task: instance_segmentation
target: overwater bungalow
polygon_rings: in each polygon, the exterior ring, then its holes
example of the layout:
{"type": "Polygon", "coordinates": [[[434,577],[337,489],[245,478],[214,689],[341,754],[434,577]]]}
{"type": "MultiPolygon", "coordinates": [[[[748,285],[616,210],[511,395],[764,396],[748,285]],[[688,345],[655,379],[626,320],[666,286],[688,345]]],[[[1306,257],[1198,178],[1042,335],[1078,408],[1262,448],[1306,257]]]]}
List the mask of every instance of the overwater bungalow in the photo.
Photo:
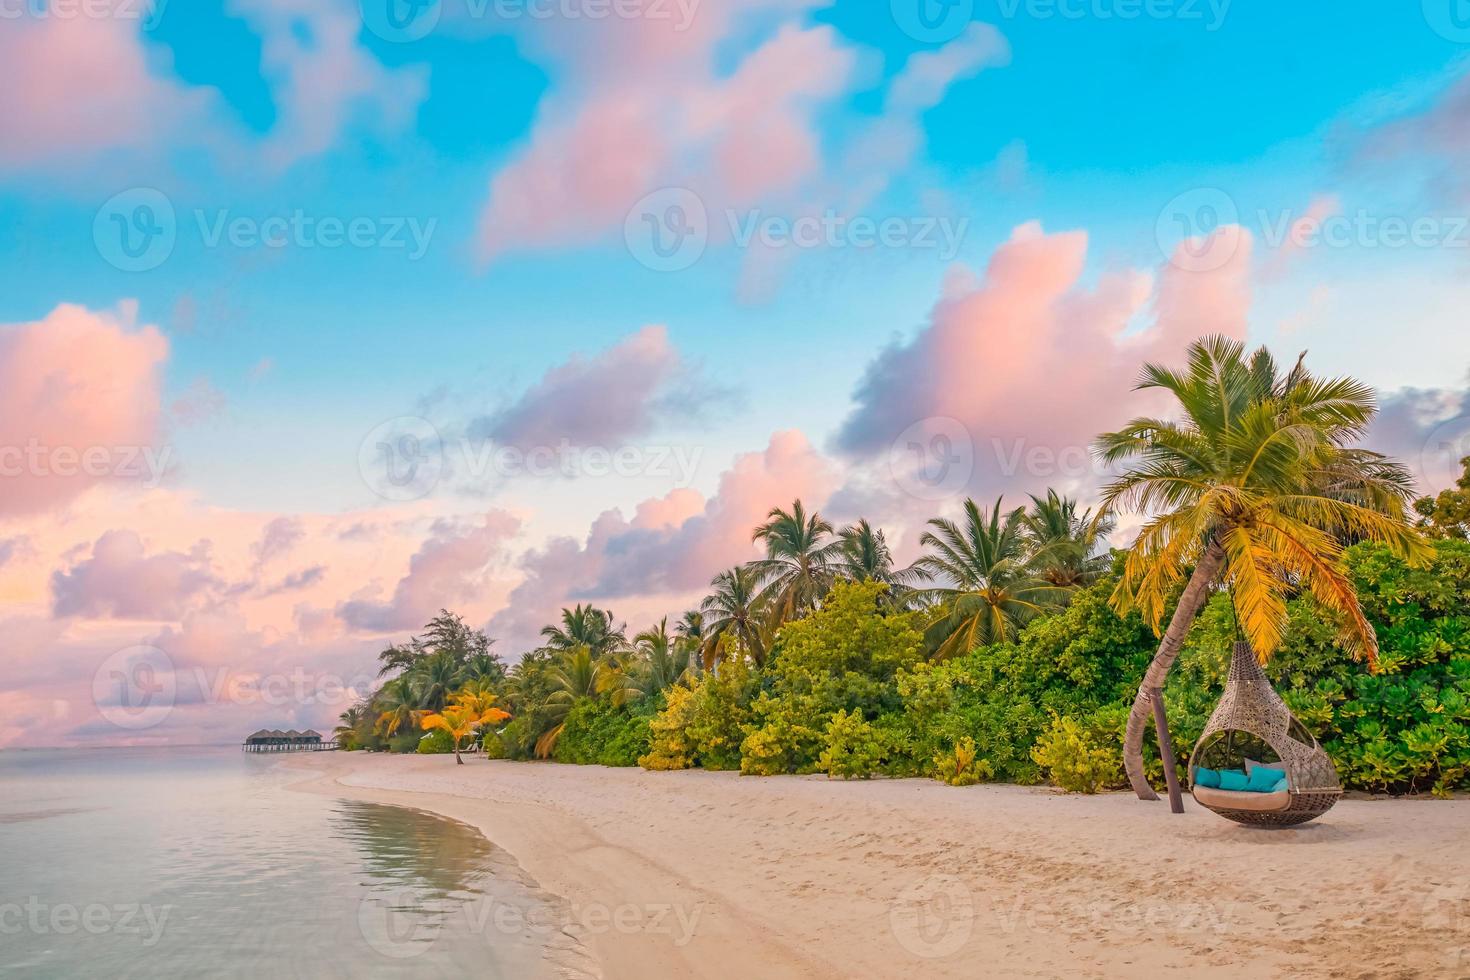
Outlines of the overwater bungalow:
{"type": "Polygon", "coordinates": [[[334,740],[324,740],[321,734],[313,730],[302,732],[294,730],[286,731],[261,729],[249,735],[242,744],[242,750],[253,752],[304,751],[318,751],[333,750],[338,747],[334,740]]]}

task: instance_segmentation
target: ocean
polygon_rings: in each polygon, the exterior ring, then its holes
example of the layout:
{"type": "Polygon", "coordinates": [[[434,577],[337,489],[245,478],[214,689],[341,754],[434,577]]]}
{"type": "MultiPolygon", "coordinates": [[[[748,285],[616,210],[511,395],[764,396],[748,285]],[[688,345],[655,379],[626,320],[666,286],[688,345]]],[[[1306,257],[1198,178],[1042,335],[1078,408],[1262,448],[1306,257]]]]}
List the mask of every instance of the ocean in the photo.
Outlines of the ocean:
{"type": "Polygon", "coordinates": [[[0,751],[0,977],[516,977],[550,976],[555,944],[564,941],[548,901],[510,860],[472,827],[422,812],[291,791],[285,785],[302,776],[278,765],[282,756],[248,754],[235,747],[0,751]]]}

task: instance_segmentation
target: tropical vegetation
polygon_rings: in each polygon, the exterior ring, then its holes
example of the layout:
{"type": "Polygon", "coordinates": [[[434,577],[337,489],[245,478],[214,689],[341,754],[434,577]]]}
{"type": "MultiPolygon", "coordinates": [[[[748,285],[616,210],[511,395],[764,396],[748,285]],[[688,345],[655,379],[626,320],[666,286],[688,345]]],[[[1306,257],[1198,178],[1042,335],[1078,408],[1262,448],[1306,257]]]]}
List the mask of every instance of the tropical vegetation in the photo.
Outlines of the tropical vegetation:
{"type": "Polygon", "coordinates": [[[797,501],[773,509],[750,536],[763,555],[714,575],[705,599],[634,634],[608,609],[578,604],[541,631],[541,644],[505,668],[487,636],[444,611],[418,636],[382,651],[383,684],[368,700],[344,712],[336,736],[344,748],[456,752],[467,742],[494,758],[670,769],[723,769],[749,774],[824,773],[830,777],[923,776],[962,786],[984,781],[1049,782],[1073,791],[1149,786],[1168,764],[1182,768],[1222,689],[1233,642],[1248,639],[1289,707],[1334,758],[1346,787],[1380,792],[1445,794],[1470,787],[1470,543],[1465,536],[1470,459],[1459,487],[1409,505],[1411,480],[1396,462],[1354,446],[1375,411],[1371,392],[1351,379],[1319,380],[1299,363],[1282,372],[1267,354],[1211,338],[1192,347],[1184,370],[1148,366],[1141,384],[1170,394],[1174,410],[1100,437],[1099,456],[1119,470],[1093,511],[1052,490],[1019,506],[970,500],[928,522],[913,562],[900,567],[884,532],[864,519],[841,526],[797,501]],[[1161,688],[1177,755],[1165,761],[1143,739],[1139,705],[1161,688]],[[1144,514],[1142,529],[1130,549],[1114,552],[1106,543],[1124,511],[1144,514]]]}

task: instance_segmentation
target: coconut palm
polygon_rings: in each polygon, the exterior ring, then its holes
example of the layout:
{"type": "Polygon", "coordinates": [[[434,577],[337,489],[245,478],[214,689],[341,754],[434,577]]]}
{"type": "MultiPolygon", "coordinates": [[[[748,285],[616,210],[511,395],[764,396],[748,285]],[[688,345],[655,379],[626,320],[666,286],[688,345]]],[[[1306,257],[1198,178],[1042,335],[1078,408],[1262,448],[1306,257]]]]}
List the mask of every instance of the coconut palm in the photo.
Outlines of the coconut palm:
{"type": "Polygon", "coordinates": [[[451,703],[438,712],[432,712],[422,716],[421,728],[426,731],[438,729],[444,731],[451,737],[456,763],[462,765],[461,748],[464,739],[472,736],[483,725],[495,723],[510,718],[509,713],[493,706],[494,696],[475,692],[463,692],[454,696],[451,703]]]}
{"type": "Polygon", "coordinates": [[[766,650],[764,620],[760,604],[760,576],[756,569],[748,565],[733,568],[718,575],[711,583],[713,591],[702,603],[703,630],[701,648],[704,663],[707,668],[712,668],[717,658],[721,640],[727,637],[757,664],[764,663],[766,650]]]}
{"type": "Polygon", "coordinates": [[[687,661],[688,669],[697,675],[702,667],[702,659],[699,654],[705,629],[703,612],[697,610],[685,611],[675,625],[675,645],[682,658],[681,662],[687,661]]]}
{"type": "Polygon", "coordinates": [[[443,709],[451,694],[467,679],[463,664],[458,663],[450,651],[445,650],[434,653],[420,660],[404,677],[409,680],[418,702],[417,707],[423,710],[438,712],[443,709]]]}
{"type": "Polygon", "coordinates": [[[962,525],[947,519],[933,519],[919,541],[929,551],[914,564],[916,571],[939,584],[917,590],[914,598],[933,607],[925,638],[934,657],[942,660],[967,653],[978,646],[1014,639],[1024,624],[1062,599],[1067,592],[1034,575],[1024,529],[1022,508],[1005,511],[999,499],[987,516],[971,498],[964,501],[962,525]]]}
{"type": "Polygon", "coordinates": [[[1151,515],[1132,547],[1111,602],[1121,614],[1136,609],[1158,633],[1168,605],[1182,584],[1183,590],[1132,707],[1125,735],[1124,760],[1132,787],[1142,799],[1158,799],[1143,775],[1142,740],[1154,689],[1162,689],[1191,625],[1217,582],[1228,586],[1239,625],[1260,658],[1268,658],[1281,642],[1288,593],[1307,592],[1342,620],[1344,644],[1376,663],[1377,640],[1339,563],[1345,539],[1381,541],[1398,554],[1415,560],[1425,547],[1404,517],[1413,482],[1399,465],[1375,453],[1349,448],[1365,431],[1376,410],[1372,389],[1353,379],[1317,379],[1300,362],[1284,376],[1264,348],[1248,359],[1240,342],[1214,336],[1191,345],[1184,371],[1147,364],[1137,387],[1169,392],[1176,403],[1171,419],[1141,418],[1099,440],[1100,459],[1132,467],[1104,489],[1102,514],[1128,509],[1151,515]]]}
{"type": "Polygon", "coordinates": [[[789,512],[776,507],[769,512],[767,521],[755,529],[751,540],[765,543],[767,558],[750,563],[759,575],[762,603],[770,616],[773,627],[801,616],[817,606],[831,588],[843,555],[843,542],[833,537],[833,526],[816,513],[808,515],[801,501],[797,499],[789,512]]]}
{"type": "Polygon", "coordinates": [[[1076,501],[1059,495],[1053,490],[1048,490],[1045,499],[1032,495],[1032,508],[1023,515],[1024,530],[1033,553],[1033,566],[1043,579],[1054,585],[1075,588],[1091,584],[1109,570],[1112,561],[1105,548],[1106,540],[1115,528],[1115,520],[1110,515],[1095,519],[1090,510],[1078,514],[1076,501]]]}
{"type": "Polygon", "coordinates": [[[370,705],[366,702],[359,702],[350,706],[338,716],[340,724],[333,729],[333,738],[342,749],[360,748],[364,736],[370,728],[370,705]]]}
{"type": "Polygon", "coordinates": [[[593,606],[577,604],[573,609],[563,609],[561,615],[561,626],[549,625],[541,630],[545,649],[562,652],[585,647],[597,658],[624,648],[627,644],[626,626],[614,626],[613,613],[593,606]]]}
{"type": "Polygon", "coordinates": [[[624,668],[624,684],[622,688],[625,697],[634,698],[651,697],[679,682],[688,670],[690,662],[690,648],[670,635],[665,617],[655,626],[638,634],[634,640],[634,658],[624,668]]]}
{"type": "Polygon", "coordinates": [[[375,727],[389,737],[395,735],[401,728],[414,725],[420,713],[419,697],[410,678],[400,677],[391,680],[382,687],[373,700],[377,714],[375,727]]]}
{"type": "Polygon", "coordinates": [[[910,585],[919,577],[914,569],[895,569],[891,552],[882,530],[873,528],[866,519],[860,519],[857,523],[844,528],[839,533],[842,545],[842,554],[838,569],[840,575],[854,582],[879,582],[888,585],[888,602],[895,605],[902,604],[910,585]]]}
{"type": "Polygon", "coordinates": [[[573,706],[581,701],[598,697],[604,693],[612,693],[615,701],[623,700],[621,693],[625,686],[621,673],[611,661],[595,656],[590,648],[582,646],[565,652],[548,673],[551,691],[543,703],[548,719],[554,723],[535,743],[535,754],[541,758],[549,758],[566,726],[566,719],[573,706]]]}

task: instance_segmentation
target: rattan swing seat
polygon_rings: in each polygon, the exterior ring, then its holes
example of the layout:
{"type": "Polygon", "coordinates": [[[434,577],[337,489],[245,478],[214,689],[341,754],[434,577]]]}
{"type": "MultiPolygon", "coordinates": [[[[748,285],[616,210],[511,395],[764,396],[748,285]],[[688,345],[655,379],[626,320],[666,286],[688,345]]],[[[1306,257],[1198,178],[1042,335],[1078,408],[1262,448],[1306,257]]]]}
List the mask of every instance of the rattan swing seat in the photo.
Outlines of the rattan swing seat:
{"type": "Polygon", "coordinates": [[[1189,767],[1191,790],[1196,802],[1223,817],[1247,825],[1282,827],[1305,823],[1327,812],[1343,794],[1334,764],[1318,742],[1292,714],[1267,679],[1249,643],[1235,643],[1225,693],[1207,723],[1191,757],[1189,767]],[[1272,750],[1280,761],[1268,764],[1286,772],[1287,789],[1271,793],[1224,790],[1198,785],[1194,779],[1198,767],[1221,760],[1234,764],[1236,735],[1253,736],[1272,750]]]}

